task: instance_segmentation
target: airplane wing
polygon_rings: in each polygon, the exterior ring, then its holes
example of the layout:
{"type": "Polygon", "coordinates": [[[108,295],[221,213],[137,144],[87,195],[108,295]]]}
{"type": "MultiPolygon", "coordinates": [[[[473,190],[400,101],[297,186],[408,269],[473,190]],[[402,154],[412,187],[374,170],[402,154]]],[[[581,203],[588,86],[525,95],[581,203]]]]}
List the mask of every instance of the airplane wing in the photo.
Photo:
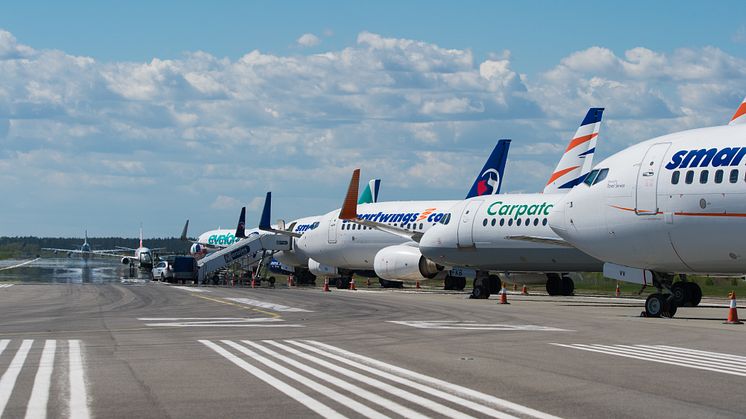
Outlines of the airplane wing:
{"type": "Polygon", "coordinates": [[[524,241],[543,244],[547,244],[565,247],[573,247],[571,244],[564,240],[559,238],[542,237],[534,236],[517,235],[515,236],[506,236],[506,239],[513,240],[524,241]]]}
{"type": "Polygon", "coordinates": [[[343,205],[338,218],[344,220],[354,223],[359,224],[403,238],[419,242],[423,236],[423,232],[413,231],[403,228],[390,225],[389,224],[359,219],[357,216],[357,200],[359,185],[360,169],[355,169],[353,173],[343,205]]]}

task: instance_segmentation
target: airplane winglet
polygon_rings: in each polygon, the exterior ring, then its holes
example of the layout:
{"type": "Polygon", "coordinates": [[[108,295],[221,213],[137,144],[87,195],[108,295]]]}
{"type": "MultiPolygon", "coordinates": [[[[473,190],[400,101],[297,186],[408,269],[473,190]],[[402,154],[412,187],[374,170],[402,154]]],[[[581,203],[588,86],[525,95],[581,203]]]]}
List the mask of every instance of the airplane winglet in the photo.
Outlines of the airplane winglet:
{"type": "Polygon", "coordinates": [[[271,214],[271,192],[267,192],[263,209],[260,220],[259,227],[260,230],[271,231],[271,224],[270,220],[271,214]]]}
{"type": "Polygon", "coordinates": [[[239,219],[236,230],[235,235],[236,238],[246,238],[245,231],[245,225],[246,207],[242,207],[239,219]]]}
{"type": "Polygon", "coordinates": [[[348,220],[357,218],[357,200],[359,185],[360,169],[355,169],[353,172],[343,205],[339,215],[339,219],[348,220]]]}
{"type": "Polygon", "coordinates": [[[182,231],[180,238],[181,241],[187,241],[188,239],[188,232],[189,220],[187,219],[182,231]]]}

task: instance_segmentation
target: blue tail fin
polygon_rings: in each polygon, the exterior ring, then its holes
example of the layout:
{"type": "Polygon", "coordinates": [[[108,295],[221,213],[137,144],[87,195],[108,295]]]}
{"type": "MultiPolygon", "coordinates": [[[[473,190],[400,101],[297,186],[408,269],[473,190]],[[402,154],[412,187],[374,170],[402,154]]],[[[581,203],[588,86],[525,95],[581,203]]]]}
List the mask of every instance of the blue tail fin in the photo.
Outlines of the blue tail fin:
{"type": "Polygon", "coordinates": [[[270,216],[271,218],[271,192],[267,192],[263,209],[261,216],[259,225],[259,229],[264,230],[271,230],[270,216]]]}
{"type": "Polygon", "coordinates": [[[481,171],[480,172],[465,199],[483,195],[499,194],[503,178],[503,175],[511,140],[507,139],[501,139],[498,142],[481,171]]]}
{"type": "Polygon", "coordinates": [[[237,238],[244,238],[246,237],[245,232],[245,225],[246,207],[242,207],[242,208],[237,226],[235,234],[236,239],[237,238]]]}

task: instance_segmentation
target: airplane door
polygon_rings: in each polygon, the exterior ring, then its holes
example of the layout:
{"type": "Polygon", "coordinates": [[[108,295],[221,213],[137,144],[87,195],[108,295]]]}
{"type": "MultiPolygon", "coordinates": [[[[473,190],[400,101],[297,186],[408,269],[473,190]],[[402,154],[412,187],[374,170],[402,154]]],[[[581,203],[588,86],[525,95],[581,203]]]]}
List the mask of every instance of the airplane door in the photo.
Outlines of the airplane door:
{"type": "Polygon", "coordinates": [[[330,220],[329,224],[328,235],[328,243],[331,244],[335,244],[337,241],[337,232],[336,228],[338,219],[335,217],[330,220]]]}
{"type": "Polygon", "coordinates": [[[641,162],[637,178],[636,193],[636,206],[635,210],[637,215],[654,215],[658,213],[657,194],[657,184],[664,157],[670,146],[670,143],[660,143],[653,145],[649,148],[641,162]]]}
{"type": "Polygon", "coordinates": [[[475,216],[477,211],[484,201],[480,200],[472,200],[467,203],[459,219],[457,230],[458,240],[458,247],[474,247],[473,232],[473,225],[475,216]]]}

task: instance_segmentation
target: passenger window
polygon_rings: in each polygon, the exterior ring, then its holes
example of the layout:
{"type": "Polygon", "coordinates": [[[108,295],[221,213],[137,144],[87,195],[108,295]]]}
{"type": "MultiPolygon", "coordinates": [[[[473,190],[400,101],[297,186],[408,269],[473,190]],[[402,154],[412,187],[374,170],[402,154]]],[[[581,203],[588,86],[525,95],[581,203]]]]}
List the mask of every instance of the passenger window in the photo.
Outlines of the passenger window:
{"type": "Polygon", "coordinates": [[[512,218],[508,220],[508,226],[512,226],[513,224],[513,220],[512,218]]]}
{"type": "Polygon", "coordinates": [[[423,230],[424,228],[424,223],[420,223],[420,230],[423,230]]]}
{"type": "Polygon", "coordinates": [[[542,225],[545,226],[547,225],[547,218],[544,218],[542,221],[542,225]]]}
{"type": "Polygon", "coordinates": [[[483,226],[484,226],[486,227],[488,222],[487,218],[486,217],[483,221],[483,226]]]}
{"type": "Polygon", "coordinates": [[[723,174],[724,174],[723,170],[720,169],[715,172],[715,183],[720,184],[718,183],[722,183],[723,179],[723,174]]]}
{"type": "Polygon", "coordinates": [[[500,223],[499,221],[500,226],[504,226],[505,222],[505,220],[501,218],[500,223]]]}
{"type": "Polygon", "coordinates": [[[594,185],[602,181],[607,177],[609,170],[608,168],[604,168],[606,169],[601,169],[598,173],[594,181],[593,182],[594,185]]]}
{"type": "Polygon", "coordinates": [[[738,179],[739,173],[738,169],[732,169],[730,173],[730,179],[729,177],[730,183],[736,183],[738,179]]]}
{"type": "Polygon", "coordinates": [[[516,222],[517,226],[521,226],[522,221],[520,218],[516,220],[516,222]]]}
{"type": "Polygon", "coordinates": [[[595,178],[598,173],[598,170],[592,170],[586,177],[584,181],[584,183],[590,186],[592,185],[595,178]]]}
{"type": "Polygon", "coordinates": [[[703,184],[707,183],[708,179],[709,171],[707,170],[703,170],[700,174],[699,182],[702,184],[703,184]]]}
{"type": "Polygon", "coordinates": [[[686,184],[692,184],[694,176],[694,172],[691,170],[690,170],[686,172],[685,181],[686,184]]]}
{"type": "Polygon", "coordinates": [[[539,219],[537,218],[535,218],[533,222],[534,227],[535,226],[538,226],[539,219]]]}
{"type": "Polygon", "coordinates": [[[671,183],[675,185],[679,183],[680,173],[679,171],[675,171],[672,173],[671,182],[671,183]]]}
{"type": "Polygon", "coordinates": [[[493,228],[496,224],[496,219],[493,218],[491,221],[491,226],[493,226],[493,228]]]}
{"type": "Polygon", "coordinates": [[[525,223],[526,226],[529,226],[530,224],[530,219],[528,218],[526,218],[525,223]]]}

